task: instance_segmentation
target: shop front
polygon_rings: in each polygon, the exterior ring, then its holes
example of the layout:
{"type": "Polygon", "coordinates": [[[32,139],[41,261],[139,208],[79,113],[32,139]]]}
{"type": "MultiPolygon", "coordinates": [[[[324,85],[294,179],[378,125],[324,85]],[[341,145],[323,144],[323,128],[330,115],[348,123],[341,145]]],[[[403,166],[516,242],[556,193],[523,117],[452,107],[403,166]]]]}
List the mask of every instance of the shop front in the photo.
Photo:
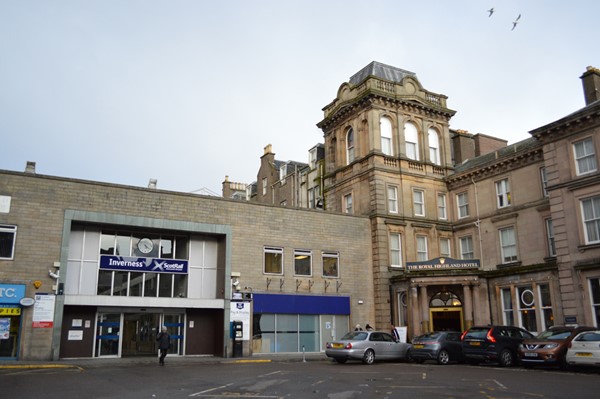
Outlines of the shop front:
{"type": "Polygon", "coordinates": [[[22,284],[0,284],[0,359],[16,359],[18,356],[18,352],[22,318],[22,303],[29,304],[23,299],[25,298],[26,286],[22,284]]]}

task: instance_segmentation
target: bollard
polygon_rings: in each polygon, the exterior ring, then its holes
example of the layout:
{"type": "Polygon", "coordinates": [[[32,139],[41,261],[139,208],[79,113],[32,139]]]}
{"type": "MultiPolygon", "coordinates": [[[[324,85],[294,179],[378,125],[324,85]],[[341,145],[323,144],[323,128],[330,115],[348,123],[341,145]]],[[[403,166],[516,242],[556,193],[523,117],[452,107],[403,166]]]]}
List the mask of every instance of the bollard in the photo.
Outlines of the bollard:
{"type": "Polygon", "coordinates": [[[303,356],[303,362],[306,362],[305,353],[305,347],[303,344],[302,348],[303,356]]]}

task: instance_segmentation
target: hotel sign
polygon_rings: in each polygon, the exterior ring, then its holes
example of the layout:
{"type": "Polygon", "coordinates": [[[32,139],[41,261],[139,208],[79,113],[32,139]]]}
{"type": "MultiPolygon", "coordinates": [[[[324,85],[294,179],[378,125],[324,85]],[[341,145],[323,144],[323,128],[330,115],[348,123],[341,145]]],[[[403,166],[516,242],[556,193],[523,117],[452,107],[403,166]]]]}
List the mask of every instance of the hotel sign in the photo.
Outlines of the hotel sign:
{"type": "Polygon", "coordinates": [[[100,269],[108,270],[145,272],[162,273],[187,274],[188,270],[188,261],[186,260],[169,259],[134,257],[116,256],[102,255],[100,259],[100,269]]]}
{"type": "Polygon", "coordinates": [[[430,260],[419,262],[407,262],[407,271],[420,271],[443,270],[452,270],[475,269],[480,269],[480,259],[473,259],[461,260],[445,257],[441,257],[430,260]]]}

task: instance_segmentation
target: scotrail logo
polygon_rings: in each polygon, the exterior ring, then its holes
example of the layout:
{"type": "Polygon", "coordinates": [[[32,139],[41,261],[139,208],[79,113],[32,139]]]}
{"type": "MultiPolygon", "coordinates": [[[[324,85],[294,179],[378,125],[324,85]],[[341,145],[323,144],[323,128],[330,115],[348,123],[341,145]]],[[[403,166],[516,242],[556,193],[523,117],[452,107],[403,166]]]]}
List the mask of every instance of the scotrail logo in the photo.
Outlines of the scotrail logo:
{"type": "Polygon", "coordinates": [[[164,260],[162,261],[154,260],[154,266],[152,269],[153,272],[185,272],[185,263],[171,262],[164,260]]]}

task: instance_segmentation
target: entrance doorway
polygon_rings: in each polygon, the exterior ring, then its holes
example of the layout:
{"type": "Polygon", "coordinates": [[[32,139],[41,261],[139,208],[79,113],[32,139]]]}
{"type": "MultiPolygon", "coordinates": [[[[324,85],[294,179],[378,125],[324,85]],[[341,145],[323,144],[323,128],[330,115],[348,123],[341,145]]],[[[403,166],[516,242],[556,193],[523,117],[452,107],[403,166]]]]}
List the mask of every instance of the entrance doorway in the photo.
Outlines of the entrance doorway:
{"type": "Polygon", "coordinates": [[[430,327],[431,331],[463,331],[462,320],[462,308],[430,308],[430,327]]]}
{"type": "Polygon", "coordinates": [[[123,337],[122,350],[122,356],[155,356],[157,352],[156,334],[160,325],[159,314],[133,313],[134,314],[124,313],[123,337]]]}

